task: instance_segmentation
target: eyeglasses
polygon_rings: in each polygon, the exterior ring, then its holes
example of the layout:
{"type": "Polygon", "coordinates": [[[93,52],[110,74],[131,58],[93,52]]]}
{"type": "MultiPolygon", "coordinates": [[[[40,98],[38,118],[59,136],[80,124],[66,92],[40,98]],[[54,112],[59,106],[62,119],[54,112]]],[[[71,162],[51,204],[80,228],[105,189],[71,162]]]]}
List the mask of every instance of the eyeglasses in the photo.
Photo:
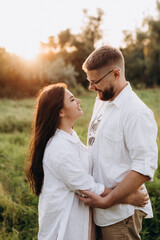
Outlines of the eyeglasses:
{"type": "MultiPolygon", "coordinates": [[[[94,80],[89,80],[87,77],[87,79],[90,83],[97,84],[108,75],[112,72],[113,72],[114,69],[111,70],[107,73],[101,78],[95,82],[94,80]]],[[[117,70],[120,71],[120,69],[117,70]]]]}

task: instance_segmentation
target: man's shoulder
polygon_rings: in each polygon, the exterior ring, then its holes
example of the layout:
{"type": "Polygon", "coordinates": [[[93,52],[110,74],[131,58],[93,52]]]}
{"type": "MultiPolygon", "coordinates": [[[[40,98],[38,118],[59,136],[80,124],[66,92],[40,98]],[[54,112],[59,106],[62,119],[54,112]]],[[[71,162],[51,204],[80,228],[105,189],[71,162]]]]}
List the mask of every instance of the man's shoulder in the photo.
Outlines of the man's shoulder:
{"type": "Polygon", "coordinates": [[[149,107],[140,99],[134,91],[131,91],[129,95],[126,97],[124,107],[128,112],[145,111],[151,111],[149,107]]]}
{"type": "Polygon", "coordinates": [[[145,116],[150,119],[150,118],[153,119],[154,117],[152,110],[140,99],[134,91],[131,91],[131,92],[126,98],[122,107],[121,112],[121,117],[120,117],[123,123],[129,120],[129,119],[131,120],[141,118],[143,116],[145,116]]]}

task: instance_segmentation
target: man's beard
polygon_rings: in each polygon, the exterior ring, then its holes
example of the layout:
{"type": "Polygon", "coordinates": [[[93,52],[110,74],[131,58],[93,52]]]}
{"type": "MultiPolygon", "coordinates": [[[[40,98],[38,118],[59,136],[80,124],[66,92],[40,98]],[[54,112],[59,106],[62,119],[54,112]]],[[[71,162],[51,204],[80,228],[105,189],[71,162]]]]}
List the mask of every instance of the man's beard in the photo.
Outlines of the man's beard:
{"type": "Polygon", "coordinates": [[[111,86],[109,90],[106,89],[103,91],[100,90],[99,92],[97,88],[97,90],[99,99],[105,101],[111,100],[113,97],[115,93],[114,88],[113,90],[113,86],[112,88],[111,86]]]}

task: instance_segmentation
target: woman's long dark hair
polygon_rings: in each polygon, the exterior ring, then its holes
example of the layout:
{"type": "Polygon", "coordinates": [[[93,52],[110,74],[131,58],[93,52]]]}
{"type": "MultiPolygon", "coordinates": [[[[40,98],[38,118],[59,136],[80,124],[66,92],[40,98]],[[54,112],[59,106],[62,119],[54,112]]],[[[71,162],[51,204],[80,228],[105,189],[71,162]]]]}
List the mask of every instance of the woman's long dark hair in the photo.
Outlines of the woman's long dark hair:
{"type": "Polygon", "coordinates": [[[43,88],[39,93],[37,99],[36,109],[35,114],[35,118],[33,124],[33,128],[32,139],[30,144],[29,155],[28,163],[29,163],[27,171],[27,177],[34,194],[38,196],[40,195],[43,183],[44,176],[43,165],[43,157],[46,145],[48,141],[55,133],[60,121],[59,114],[64,105],[64,97],[66,85],[62,83],[53,84],[43,88]]]}

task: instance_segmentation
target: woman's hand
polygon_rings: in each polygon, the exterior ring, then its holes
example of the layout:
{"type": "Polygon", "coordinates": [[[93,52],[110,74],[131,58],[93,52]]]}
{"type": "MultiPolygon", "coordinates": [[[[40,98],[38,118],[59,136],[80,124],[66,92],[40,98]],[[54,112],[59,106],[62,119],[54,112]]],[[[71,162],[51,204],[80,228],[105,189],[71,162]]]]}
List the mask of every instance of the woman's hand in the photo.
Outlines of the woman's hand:
{"type": "Polygon", "coordinates": [[[85,190],[80,190],[77,192],[81,194],[78,194],[78,198],[82,201],[83,201],[83,203],[90,207],[103,208],[103,209],[106,208],[105,200],[104,197],[101,196],[89,191],[85,190]]]}
{"type": "Polygon", "coordinates": [[[143,207],[148,203],[149,197],[149,196],[146,190],[144,190],[144,187],[140,187],[140,188],[125,198],[122,203],[125,203],[130,204],[136,206],[143,207]]]}
{"type": "Polygon", "coordinates": [[[113,189],[109,188],[105,188],[104,191],[100,196],[103,197],[107,196],[113,189]]]}

